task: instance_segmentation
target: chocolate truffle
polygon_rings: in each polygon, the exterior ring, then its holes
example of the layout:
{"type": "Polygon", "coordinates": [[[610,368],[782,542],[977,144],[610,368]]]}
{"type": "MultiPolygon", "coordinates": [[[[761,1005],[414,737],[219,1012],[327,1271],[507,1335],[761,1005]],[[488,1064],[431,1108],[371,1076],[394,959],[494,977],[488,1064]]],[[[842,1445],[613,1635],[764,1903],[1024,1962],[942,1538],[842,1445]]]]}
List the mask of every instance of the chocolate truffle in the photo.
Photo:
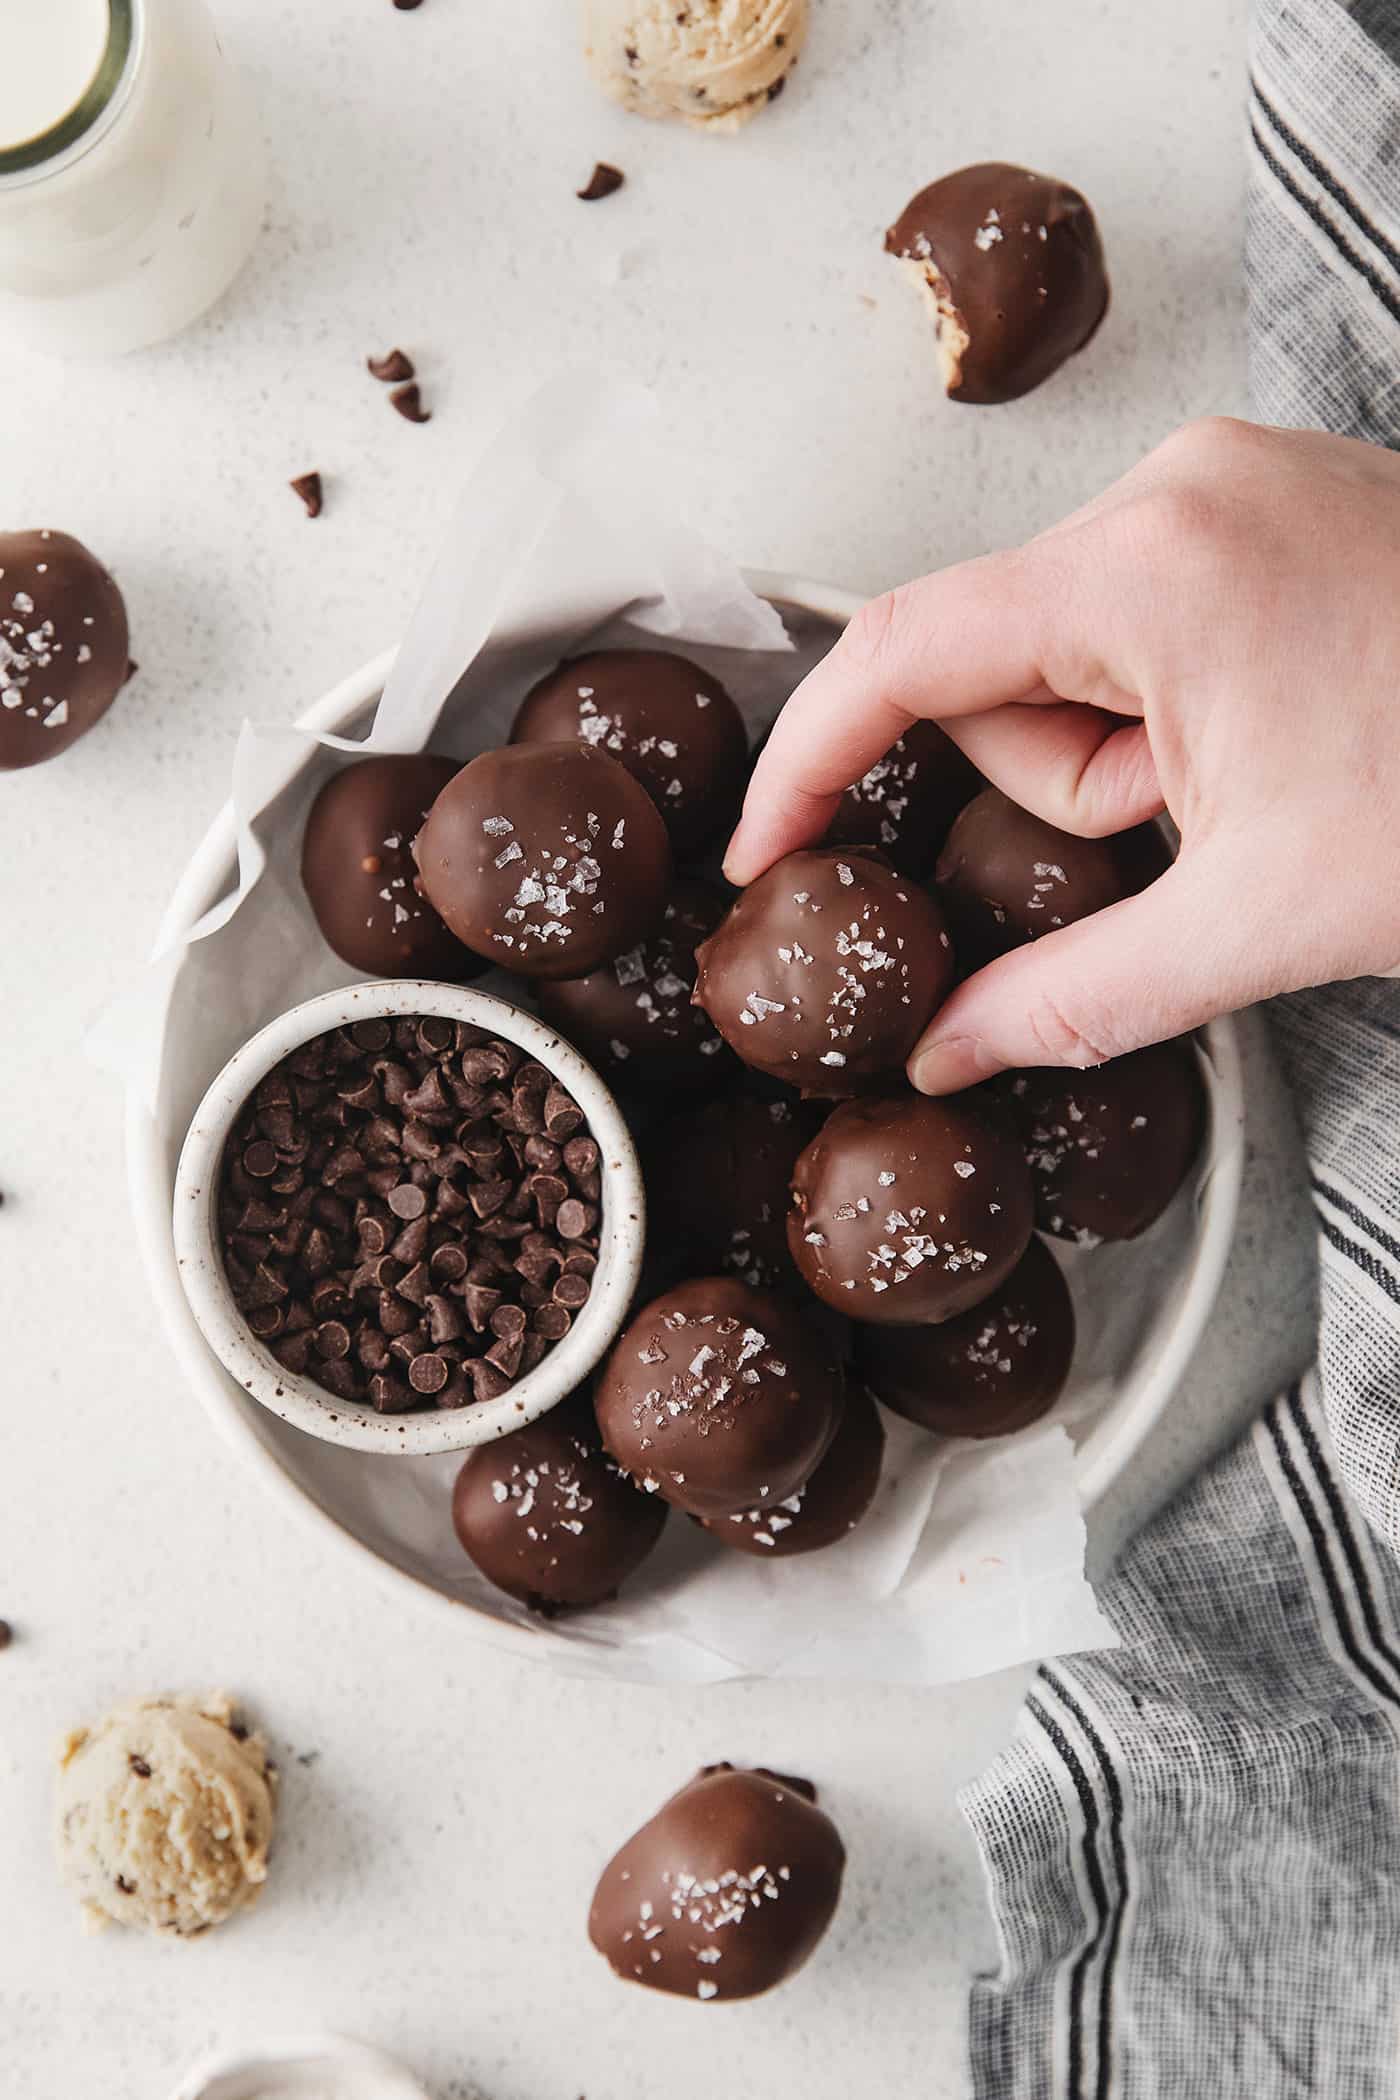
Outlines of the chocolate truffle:
{"type": "Polygon", "coordinates": [[[646,1189],[653,1244],[690,1273],[726,1272],[753,1286],[774,1289],[799,1284],[788,1245],[786,1225],[791,1177],[799,1154],[820,1126],[823,1111],[800,1103],[732,1097],[668,1119],[651,1136],[646,1148],[646,1189]]]}
{"type": "Polygon", "coordinates": [[[699,666],[682,657],[663,651],[608,649],[567,660],[534,687],[522,703],[512,730],[511,742],[579,741],[613,756],[644,786],[662,815],[675,848],[682,853],[696,847],[736,818],[746,771],[748,741],[743,719],[722,684],[699,666]]]}
{"type": "Polygon", "coordinates": [[[1059,1396],[1068,1377],[1075,1341],[1075,1322],[1069,1290],[1051,1253],[1034,1237],[1006,1284],[972,1310],[938,1325],[918,1327],[862,1326],[855,1331],[857,1368],[881,1402],[919,1426],[946,1436],[992,1437],[1023,1428],[1047,1412],[1059,1396]]]}
{"type": "Polygon", "coordinates": [[[883,1324],[917,1324],[950,1319],[984,1300],[1007,1278],[1024,1252],[1032,1229],[1031,1177],[1019,1144],[991,1106],[966,1095],[935,1100],[914,1095],[842,1104],[797,1161],[788,1230],[793,1257],[806,1283],[825,1303],[855,1319],[883,1324]]]}
{"type": "Polygon", "coordinates": [[[1063,831],[1018,806],[996,788],[987,788],[966,805],[954,824],[937,862],[937,882],[952,928],[958,963],[965,973],[1029,941],[1080,920],[1124,898],[1136,887],[1116,839],[1084,838],[1063,831]]]}
{"type": "Polygon", "coordinates": [[[617,1462],[646,1489],[697,1516],[720,1516],[779,1504],[811,1476],[837,1430],[844,1396],[844,1372],[815,1322],[805,1320],[792,1303],[726,1276],[686,1281],[656,1298],[631,1322],[610,1354],[596,1388],[595,1404],[603,1441],[617,1462]]]}
{"type": "Polygon", "coordinates": [[[879,1483],[885,1438],[877,1407],[865,1387],[851,1385],[841,1423],[832,1444],[807,1483],[771,1509],[747,1511],[730,1517],[699,1520],[723,1544],[759,1558],[782,1558],[827,1548],[845,1538],[868,1511],[879,1483]]]}
{"type": "Polygon", "coordinates": [[[702,883],[682,878],[674,885],[660,923],[650,937],[582,978],[540,983],[535,990],[542,1017],[579,1047],[613,1083],[676,1091],[708,1086],[733,1069],[732,1057],[703,1010],[693,1003],[696,946],[711,933],[726,909],[722,897],[702,883]]]}
{"type": "Polygon", "coordinates": [[[701,2001],[755,1997],[793,1975],[811,1955],[828,1927],[839,1899],[846,1852],[811,1784],[763,1770],[743,1770],[724,1764],[705,1768],[632,1836],[604,1869],[592,1900],[589,1939],[621,1979],[701,2001]]]}
{"type": "Polygon", "coordinates": [[[1033,1179],[1037,1225],[1048,1233],[1085,1244],[1135,1238],[1160,1216],[1186,1178],[1200,1148],[1206,1120],[1205,1092],[1195,1054],[1188,1040],[1178,1039],[1130,1054],[1085,1071],[1041,1067],[1013,1075],[1005,1088],[1024,1143],[1033,1179]]]}
{"type": "Polygon", "coordinates": [[[423,754],[375,756],[351,763],[325,783],[313,803],[304,832],[301,871],[304,888],[323,938],[346,963],[374,978],[418,977],[458,981],[477,975],[486,965],[454,938],[420,891],[411,845],[436,797],[460,768],[457,760],[423,754]]]}
{"type": "Polygon", "coordinates": [[[130,675],[126,606],[116,583],[83,544],[65,533],[49,530],[0,533],[0,770],[18,770],[58,756],[96,724],[130,675]]]}
{"type": "Polygon", "coordinates": [[[877,846],[900,873],[916,878],[929,872],[956,816],[984,783],[976,768],[937,724],[921,720],[913,724],[858,782],[847,788],[825,839],[830,846],[877,846]]]}
{"type": "Polygon", "coordinates": [[[452,1503],[453,1525],[465,1553],[496,1588],[543,1613],[595,1605],[610,1599],[655,1547],[667,1519],[666,1503],[635,1488],[603,1450],[587,1395],[578,1393],[532,1424],[469,1454],[456,1479],[452,1503]]]}
{"type": "Polygon", "coordinates": [[[945,387],[952,400],[977,404],[1005,403],[1031,392],[1088,342],[1105,316],[1109,293],[1099,235],[1089,204],[1076,190],[1058,180],[1007,164],[986,162],[958,170],[918,192],[886,235],[885,248],[914,278],[932,310],[945,387]]]}
{"type": "Polygon", "coordinates": [[[585,745],[554,743],[516,746],[484,753],[460,770],[436,800],[414,846],[424,890],[454,935],[477,953],[516,974],[552,979],[584,976],[649,936],[661,915],[670,883],[670,854],[664,826],[645,791],[617,761],[585,745]]]}
{"type": "Polygon", "coordinates": [[[816,848],[788,854],[744,891],[715,933],[699,950],[696,996],[736,1054],[754,1068],[818,1096],[846,1096],[898,1071],[954,980],[953,954],[941,911],[931,896],[868,851],[816,848]]]}

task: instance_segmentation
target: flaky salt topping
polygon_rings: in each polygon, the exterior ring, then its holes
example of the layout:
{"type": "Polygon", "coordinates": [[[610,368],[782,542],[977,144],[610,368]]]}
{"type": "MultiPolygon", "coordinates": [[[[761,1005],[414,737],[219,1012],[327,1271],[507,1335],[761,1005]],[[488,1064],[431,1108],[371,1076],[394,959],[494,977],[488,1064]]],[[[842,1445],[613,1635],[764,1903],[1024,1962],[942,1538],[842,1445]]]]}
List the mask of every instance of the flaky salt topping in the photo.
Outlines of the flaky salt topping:
{"type": "Polygon", "coordinates": [[[522,1523],[526,1535],[532,1542],[547,1543],[556,1528],[578,1537],[585,1529],[584,1520],[595,1504],[573,1465],[542,1460],[537,1463],[513,1462],[507,1473],[495,1475],[491,1483],[492,1499],[499,1505],[510,1505],[511,1514],[522,1523]]]}
{"type": "MultiPolygon", "coordinates": [[[[51,618],[38,616],[32,595],[21,589],[4,591],[4,570],[0,568],[0,710],[20,711],[49,730],[63,727],[70,720],[67,698],[57,698],[47,689],[47,674],[62,675],[63,665],[57,661],[69,653],[51,618]]],[[[79,666],[91,661],[92,649],[84,640],[70,653],[79,666]]],[[[36,574],[47,574],[48,563],[35,563],[36,574]]],[[[93,623],[89,616],[82,624],[90,627],[93,623]]]]}
{"type": "Polygon", "coordinates": [[[693,1423],[702,1435],[754,1395],[766,1376],[780,1380],[788,1377],[788,1367],[763,1331],[728,1316],[685,1313],[675,1309],[662,1313],[659,1324],[637,1350],[637,1361],[649,1369],[670,1366],[666,1382],[650,1386],[633,1407],[634,1422],[641,1428],[644,1418],[658,1431],[683,1418],[693,1423]]]}

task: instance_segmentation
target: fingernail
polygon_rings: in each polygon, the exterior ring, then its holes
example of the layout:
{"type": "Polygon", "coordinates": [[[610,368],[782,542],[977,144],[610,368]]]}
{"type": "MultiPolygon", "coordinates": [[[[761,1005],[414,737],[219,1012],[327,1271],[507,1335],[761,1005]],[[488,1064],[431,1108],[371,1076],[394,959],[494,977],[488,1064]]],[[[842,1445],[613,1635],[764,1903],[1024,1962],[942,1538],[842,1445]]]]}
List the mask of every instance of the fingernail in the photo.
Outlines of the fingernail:
{"type": "Polygon", "coordinates": [[[736,887],[745,887],[752,874],[751,855],[745,850],[744,829],[741,823],[732,836],[722,863],[722,872],[726,881],[736,887]]]}
{"type": "Polygon", "coordinates": [[[964,1036],[946,1038],[925,1043],[916,1052],[908,1065],[908,1076],[915,1089],[927,1095],[941,1095],[957,1092],[976,1084],[1002,1067],[980,1039],[964,1036]]]}

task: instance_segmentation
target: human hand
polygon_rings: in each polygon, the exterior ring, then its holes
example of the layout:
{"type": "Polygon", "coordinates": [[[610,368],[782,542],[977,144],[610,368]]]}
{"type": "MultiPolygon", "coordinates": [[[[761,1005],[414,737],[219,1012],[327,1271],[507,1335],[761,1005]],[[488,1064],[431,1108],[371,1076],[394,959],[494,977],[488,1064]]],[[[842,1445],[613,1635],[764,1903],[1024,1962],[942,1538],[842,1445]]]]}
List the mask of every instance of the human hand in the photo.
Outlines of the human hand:
{"type": "Polygon", "coordinates": [[[869,603],[788,702],[757,765],[724,870],[739,885],[825,831],[839,798],[917,717],[936,718],[987,777],[1019,803],[1070,833],[1103,837],[1167,810],[1182,834],[1177,863],[1141,893],[1000,958],[954,991],[909,1058],[910,1080],[926,1093],[951,1092],[1011,1066],[1099,1063],[1274,993],[1394,968],[1400,958],[1400,456],[1349,440],[1215,419],[1185,427],[1094,502],[1025,546],[941,571],[869,603]]]}

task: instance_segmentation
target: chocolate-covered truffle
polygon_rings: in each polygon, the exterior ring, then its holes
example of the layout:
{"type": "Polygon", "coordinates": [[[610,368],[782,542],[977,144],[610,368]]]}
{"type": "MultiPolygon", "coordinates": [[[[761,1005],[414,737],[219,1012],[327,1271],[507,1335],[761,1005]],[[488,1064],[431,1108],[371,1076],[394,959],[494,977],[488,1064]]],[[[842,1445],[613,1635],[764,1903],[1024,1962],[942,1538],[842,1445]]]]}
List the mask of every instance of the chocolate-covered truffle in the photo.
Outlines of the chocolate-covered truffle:
{"type": "Polygon", "coordinates": [[[1047,1412],[1064,1388],[1074,1350],[1075,1324],[1069,1289],[1051,1253],[1034,1237],[1007,1283],[970,1311],[937,1325],[919,1327],[863,1326],[856,1330],[857,1368],[882,1403],[919,1426],[946,1436],[992,1437],[1023,1428],[1047,1412]]]}
{"type": "Polygon", "coordinates": [[[918,192],[886,235],[885,248],[912,274],[932,308],[945,387],[952,400],[977,404],[1001,404],[1031,392],[1092,338],[1106,311],[1109,293],[1098,229],[1087,200],[1067,184],[1006,163],[985,163],[960,169],[918,192]]]}
{"type": "Polygon", "coordinates": [[[984,783],[976,768],[936,723],[923,721],[912,723],[890,750],[845,792],[826,836],[829,845],[878,847],[900,873],[916,878],[929,872],[956,816],[984,783]]]}
{"type": "Polygon", "coordinates": [[[535,993],[543,1017],[574,1043],[614,1083],[656,1090],[690,1090],[712,1084],[733,1067],[732,1057],[703,1010],[691,1000],[696,974],[695,950],[723,917],[725,902],[711,887],[683,878],[674,884],[660,923],[648,938],[581,978],[540,983],[535,993]]]}
{"type": "Polygon", "coordinates": [[[788,1301],[723,1276],[686,1281],[653,1300],[627,1327],[605,1363],[594,1398],[603,1441],[617,1462],[642,1486],[696,1516],[718,1516],[776,1505],[809,1479],[836,1432],[845,1393],[842,1369],[819,1328],[788,1301]]]}
{"type": "Polygon", "coordinates": [[[849,1102],[834,1112],[796,1163],[788,1228],[791,1251],[803,1278],[821,1300],[854,1319],[882,1324],[916,1324],[950,1319],[989,1296],[1010,1273],[1024,1252],[1032,1230],[1032,1181],[1020,1144],[991,1108],[968,1096],[934,1099],[914,1096],[849,1102]]]}
{"type": "Polygon", "coordinates": [[[820,1126],[823,1110],[797,1102],[733,1097],[667,1119],[649,1137],[644,1156],[651,1245],[690,1274],[725,1272],[757,1287],[781,1288],[799,1283],[787,1241],[786,1221],[791,1178],[799,1154],[820,1126]]]}
{"type": "Polygon", "coordinates": [[[959,966],[965,973],[1024,943],[1078,921],[1126,897],[1135,886],[1116,839],[1079,837],[1061,830],[1018,806],[996,788],[986,788],[967,804],[953,826],[936,864],[939,892],[951,923],[959,966]]]}
{"type": "Polygon", "coordinates": [[[744,891],[715,933],[699,950],[696,997],[735,1052],[753,1068],[818,1095],[844,1097],[898,1071],[954,979],[952,948],[940,908],[928,894],[868,851],[816,848],[787,855],[744,891]]]}
{"type": "Polygon", "coordinates": [[[1037,1223],[1043,1231],[1085,1244],[1135,1238],[1161,1215],[1187,1176],[1199,1150],[1206,1119],[1205,1093],[1196,1057],[1188,1040],[1178,1039],[1139,1051],[1085,1071],[1038,1068],[1015,1074],[1005,1086],[1032,1171],[1037,1223]]]}
{"type": "Polygon", "coordinates": [[[598,650],[564,662],[532,689],[521,705],[512,730],[511,742],[579,741],[614,757],[644,786],[658,808],[678,852],[691,850],[736,818],[745,775],[749,740],[739,710],[716,678],[682,656],[655,650],[598,650]]]}
{"type": "Polygon", "coordinates": [[[437,798],[415,844],[424,891],[453,933],[476,953],[516,974],[544,978],[581,977],[647,938],[660,918],[670,883],[670,853],[664,826],[646,792],[617,761],[583,744],[550,743],[514,746],[485,753],[461,769],[437,798]]]}
{"type": "Polygon", "coordinates": [[[123,597],[111,576],[79,540],[55,530],[0,533],[0,770],[17,770],[59,755],[93,727],[109,707],[129,675],[128,626],[123,597]]]}
{"type": "Polygon", "coordinates": [[[809,1783],[770,1772],[708,1766],[631,1837],[604,1870],[593,1897],[588,1926],[591,1943],[622,1979],[701,2001],[751,1998],[787,1979],[809,1958],[831,1922],[840,1894],[846,1854],[839,1835],[809,1783]]]}
{"type": "Polygon", "coordinates": [[[760,1558],[784,1558],[826,1548],[845,1538],[867,1512],[878,1488],[885,1443],[884,1431],[876,1405],[867,1389],[857,1384],[849,1387],[842,1422],[830,1447],[809,1480],[772,1509],[748,1511],[728,1517],[701,1519],[704,1526],[722,1544],[760,1558]]]}
{"type": "Polygon", "coordinates": [[[529,1426],[471,1453],[458,1474],[452,1498],[452,1520],[463,1550],[490,1582],[509,1595],[543,1612],[596,1605],[612,1597],[657,1544],[667,1517],[666,1503],[635,1488],[603,1450],[587,1397],[580,1392],[529,1426]]]}
{"type": "Polygon", "coordinates": [[[456,981],[476,976],[486,965],[454,938],[420,890],[411,845],[436,797],[459,769],[459,760],[423,754],[375,756],[351,763],[325,783],[313,802],[304,833],[300,876],[322,936],[344,961],[374,978],[418,977],[456,981]]]}

